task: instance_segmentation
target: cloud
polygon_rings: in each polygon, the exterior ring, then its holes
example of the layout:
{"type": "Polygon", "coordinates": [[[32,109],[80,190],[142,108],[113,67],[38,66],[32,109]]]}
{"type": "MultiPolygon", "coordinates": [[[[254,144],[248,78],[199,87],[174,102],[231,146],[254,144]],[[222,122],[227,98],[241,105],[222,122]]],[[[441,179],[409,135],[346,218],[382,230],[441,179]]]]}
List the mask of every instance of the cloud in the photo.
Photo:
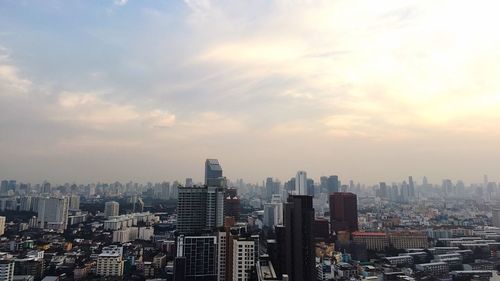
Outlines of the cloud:
{"type": "Polygon", "coordinates": [[[128,0],[114,0],[114,4],[118,6],[123,6],[127,4],[128,2],[128,0]]]}
{"type": "Polygon", "coordinates": [[[19,93],[24,93],[28,91],[32,83],[27,79],[20,77],[18,68],[13,65],[8,61],[10,57],[6,49],[0,46],[0,95],[13,95],[19,93]]]}

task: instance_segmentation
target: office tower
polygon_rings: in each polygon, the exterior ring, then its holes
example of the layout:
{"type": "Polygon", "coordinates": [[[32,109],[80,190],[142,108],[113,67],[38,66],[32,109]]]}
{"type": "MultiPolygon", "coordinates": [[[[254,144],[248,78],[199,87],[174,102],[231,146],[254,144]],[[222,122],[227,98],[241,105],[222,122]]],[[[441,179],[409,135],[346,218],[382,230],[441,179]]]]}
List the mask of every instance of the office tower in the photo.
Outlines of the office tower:
{"type": "Polygon", "coordinates": [[[119,203],[115,201],[109,201],[105,203],[105,208],[104,212],[105,218],[107,218],[120,215],[119,214],[119,203]]]}
{"type": "Polygon", "coordinates": [[[442,187],[443,195],[446,196],[452,195],[453,185],[452,181],[449,179],[444,179],[442,183],[442,187]]]}
{"type": "Polygon", "coordinates": [[[328,177],[324,176],[321,176],[320,179],[320,184],[321,192],[328,192],[328,177]]]}
{"type": "Polygon", "coordinates": [[[192,187],[193,185],[193,179],[191,178],[186,178],[185,182],[185,186],[188,187],[192,187]]]}
{"type": "Polygon", "coordinates": [[[409,202],[410,194],[410,189],[408,184],[404,181],[401,186],[401,200],[403,203],[407,203],[409,202]]]}
{"type": "Polygon", "coordinates": [[[357,201],[357,197],[354,193],[341,192],[330,194],[329,198],[331,231],[339,231],[343,230],[346,231],[353,232],[358,230],[358,224],[357,201]]]}
{"type": "Polygon", "coordinates": [[[304,171],[298,171],[296,176],[295,187],[295,194],[298,195],[307,195],[307,173],[304,171]]]}
{"type": "Polygon", "coordinates": [[[337,175],[331,175],[333,176],[329,176],[327,180],[327,187],[328,193],[339,192],[339,187],[340,183],[337,175]]]}
{"type": "Polygon", "coordinates": [[[268,177],[266,180],[265,186],[266,190],[266,198],[269,199],[271,198],[273,194],[278,194],[279,192],[279,182],[275,182],[272,177],[268,177]]]}
{"type": "Polygon", "coordinates": [[[2,253],[0,257],[0,280],[5,281],[10,281],[14,280],[14,269],[15,263],[11,255],[6,254],[2,253]]]}
{"type": "Polygon", "coordinates": [[[80,208],[80,196],[78,195],[71,195],[69,198],[69,209],[72,210],[79,210],[80,208]]]}
{"type": "Polygon", "coordinates": [[[306,195],[313,196],[314,198],[314,180],[312,179],[307,179],[306,182],[306,195]]]}
{"type": "Polygon", "coordinates": [[[32,209],[32,197],[30,196],[25,196],[20,198],[20,206],[19,210],[22,211],[31,211],[32,209]]]}
{"type": "Polygon", "coordinates": [[[283,222],[283,206],[282,202],[281,197],[280,195],[273,195],[273,196],[270,203],[265,203],[264,206],[264,213],[263,224],[268,227],[271,228],[277,225],[281,225],[283,222]]]}
{"type": "Polygon", "coordinates": [[[100,276],[123,276],[124,267],[123,252],[123,247],[119,247],[115,245],[111,245],[113,246],[104,247],[101,254],[100,253],[97,259],[96,274],[100,276]]]}
{"type": "MultiPolygon", "coordinates": [[[[290,195],[284,207],[284,234],[283,241],[279,241],[282,245],[281,249],[285,251],[284,260],[285,267],[282,273],[288,275],[290,281],[309,281],[316,280],[315,267],[315,257],[312,233],[312,224],[314,220],[314,210],[312,206],[312,197],[305,195],[290,195]]],[[[281,237],[277,234],[278,239],[281,237]]]]}
{"type": "Polygon", "coordinates": [[[186,281],[217,281],[217,236],[188,236],[180,235],[177,240],[177,257],[181,257],[185,258],[184,276],[186,281]]]}
{"type": "Polygon", "coordinates": [[[4,235],[5,231],[5,227],[6,217],[2,216],[0,216],[0,236],[4,235]]]}
{"type": "Polygon", "coordinates": [[[51,192],[51,184],[47,182],[44,182],[41,187],[40,193],[45,194],[50,194],[51,192]]]}
{"type": "Polygon", "coordinates": [[[171,199],[170,198],[170,183],[168,182],[163,182],[161,185],[160,199],[165,200],[171,199]]]}
{"type": "Polygon", "coordinates": [[[66,197],[59,198],[53,197],[46,197],[38,199],[37,222],[39,227],[45,229],[52,229],[61,231],[66,229],[68,220],[69,199],[66,197]]]}
{"type": "Polygon", "coordinates": [[[205,163],[205,184],[209,186],[215,186],[222,187],[223,185],[223,171],[217,159],[207,159],[205,163]]]}
{"type": "Polygon", "coordinates": [[[412,199],[416,197],[415,191],[415,187],[414,182],[412,176],[409,176],[409,197],[412,199]]]}
{"type": "Polygon", "coordinates": [[[238,238],[233,240],[232,255],[233,262],[232,263],[232,280],[250,281],[251,276],[251,272],[255,264],[256,258],[255,260],[256,242],[251,238],[238,238]]]}
{"type": "Polygon", "coordinates": [[[290,193],[294,193],[296,189],[296,178],[294,177],[289,180],[290,181],[285,182],[285,184],[284,189],[290,193]]]}
{"type": "Polygon", "coordinates": [[[198,234],[208,230],[213,230],[214,228],[223,226],[224,212],[224,189],[219,187],[196,186],[192,187],[179,187],[178,211],[177,224],[177,231],[181,234],[198,234]]]}
{"type": "Polygon", "coordinates": [[[500,209],[492,209],[492,225],[496,227],[500,227],[500,209]]]}
{"type": "Polygon", "coordinates": [[[224,217],[229,217],[227,216],[233,217],[236,221],[239,219],[240,213],[240,200],[238,196],[237,195],[237,189],[233,188],[230,188],[225,191],[224,200],[224,217]]]}
{"type": "Polygon", "coordinates": [[[379,196],[382,198],[386,198],[390,197],[388,195],[388,191],[387,186],[385,182],[380,182],[379,185],[379,196]]]}
{"type": "Polygon", "coordinates": [[[3,180],[1,181],[0,190],[0,194],[4,194],[7,193],[8,189],[9,181],[7,180],[3,180]]]}

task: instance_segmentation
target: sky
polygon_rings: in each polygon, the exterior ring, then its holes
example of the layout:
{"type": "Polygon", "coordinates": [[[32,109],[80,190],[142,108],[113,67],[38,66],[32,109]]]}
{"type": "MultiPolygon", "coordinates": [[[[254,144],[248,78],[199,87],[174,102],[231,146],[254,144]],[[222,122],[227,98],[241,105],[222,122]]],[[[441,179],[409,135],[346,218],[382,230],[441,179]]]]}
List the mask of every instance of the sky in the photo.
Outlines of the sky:
{"type": "Polygon", "coordinates": [[[227,177],[257,183],[270,176],[285,180],[304,169],[311,178],[335,174],[345,181],[352,179],[366,183],[401,181],[411,175],[418,180],[425,175],[432,181],[439,182],[444,178],[462,179],[468,182],[482,182],[483,173],[500,182],[500,22],[498,1],[462,1],[282,0],[93,0],[49,0],[45,1],[0,0],[0,178],[36,182],[157,181],[190,178],[202,181],[204,159],[218,158],[227,177]]]}

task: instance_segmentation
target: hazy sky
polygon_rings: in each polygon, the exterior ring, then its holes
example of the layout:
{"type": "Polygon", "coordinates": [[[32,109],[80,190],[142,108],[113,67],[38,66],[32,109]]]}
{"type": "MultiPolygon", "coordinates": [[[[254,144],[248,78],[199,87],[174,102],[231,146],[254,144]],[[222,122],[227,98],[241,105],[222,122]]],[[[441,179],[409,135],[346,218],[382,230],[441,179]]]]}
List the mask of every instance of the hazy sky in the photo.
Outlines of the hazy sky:
{"type": "Polygon", "coordinates": [[[402,180],[411,174],[420,181],[424,174],[437,183],[446,177],[480,182],[484,173],[500,181],[500,1],[372,1],[356,1],[212,0],[88,1],[50,0],[44,1],[0,0],[0,177],[39,182],[45,179],[58,182],[71,181],[85,182],[119,180],[152,181],[182,179],[189,176],[201,181],[205,158],[219,158],[227,177],[259,182],[269,175],[284,179],[294,176],[297,170],[306,170],[313,178],[338,173],[343,181],[353,179],[368,183],[402,180]]]}

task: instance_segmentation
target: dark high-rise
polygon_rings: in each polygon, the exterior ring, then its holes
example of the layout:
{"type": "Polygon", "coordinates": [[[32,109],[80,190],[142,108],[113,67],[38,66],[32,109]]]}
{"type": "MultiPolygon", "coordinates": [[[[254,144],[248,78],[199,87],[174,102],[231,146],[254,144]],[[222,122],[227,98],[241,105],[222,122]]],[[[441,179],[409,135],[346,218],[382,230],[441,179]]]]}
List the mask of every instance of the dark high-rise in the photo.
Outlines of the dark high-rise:
{"type": "Polygon", "coordinates": [[[218,160],[216,159],[207,159],[205,163],[205,184],[209,186],[222,186],[221,182],[223,178],[223,172],[218,160]]]}
{"type": "Polygon", "coordinates": [[[358,229],[357,197],[355,194],[346,192],[339,192],[330,194],[329,198],[330,214],[331,231],[338,231],[342,230],[352,232],[359,230],[358,229]]]}
{"type": "Polygon", "coordinates": [[[290,281],[309,281],[316,280],[315,265],[315,258],[312,229],[312,225],[314,220],[314,211],[312,203],[312,196],[302,195],[290,195],[284,208],[284,234],[278,243],[283,244],[281,248],[285,251],[284,260],[285,268],[281,268],[282,274],[288,274],[290,281]]]}
{"type": "Polygon", "coordinates": [[[223,225],[224,213],[224,190],[220,187],[195,186],[191,187],[179,187],[177,213],[178,211],[177,224],[177,231],[181,234],[191,235],[195,234],[199,234],[203,232],[212,230],[223,225]]]}

